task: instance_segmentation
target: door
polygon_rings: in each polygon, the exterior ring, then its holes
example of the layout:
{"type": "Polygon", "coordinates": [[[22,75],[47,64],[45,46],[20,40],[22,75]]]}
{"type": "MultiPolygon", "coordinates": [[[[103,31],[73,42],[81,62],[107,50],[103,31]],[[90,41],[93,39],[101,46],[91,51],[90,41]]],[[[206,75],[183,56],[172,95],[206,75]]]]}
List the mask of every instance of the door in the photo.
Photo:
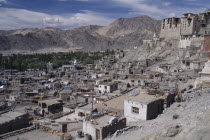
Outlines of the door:
{"type": "Polygon", "coordinates": [[[100,130],[98,129],[96,129],[96,140],[100,140],[100,130]]]}
{"type": "Polygon", "coordinates": [[[67,133],[67,124],[63,124],[62,127],[62,131],[63,133],[67,133]]]}

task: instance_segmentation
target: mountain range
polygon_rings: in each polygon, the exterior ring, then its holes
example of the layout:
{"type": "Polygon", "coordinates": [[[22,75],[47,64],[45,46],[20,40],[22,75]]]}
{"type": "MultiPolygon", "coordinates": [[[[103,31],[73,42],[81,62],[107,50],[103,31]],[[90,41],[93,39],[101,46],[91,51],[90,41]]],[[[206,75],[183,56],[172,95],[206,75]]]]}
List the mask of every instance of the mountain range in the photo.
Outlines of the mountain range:
{"type": "Polygon", "coordinates": [[[39,51],[46,50],[44,51],[52,50],[56,51],[65,50],[70,50],[93,51],[100,51],[108,49],[130,49],[134,46],[141,46],[143,39],[150,39],[154,33],[160,33],[160,28],[161,22],[147,16],[139,16],[141,17],[127,18],[120,18],[115,21],[107,26],[100,26],[96,25],[84,26],[73,29],[67,30],[63,30],[56,28],[51,28],[51,27],[40,29],[36,28],[32,28],[12,30],[0,30],[0,52],[9,51],[16,51],[14,50],[23,51],[39,51]]]}

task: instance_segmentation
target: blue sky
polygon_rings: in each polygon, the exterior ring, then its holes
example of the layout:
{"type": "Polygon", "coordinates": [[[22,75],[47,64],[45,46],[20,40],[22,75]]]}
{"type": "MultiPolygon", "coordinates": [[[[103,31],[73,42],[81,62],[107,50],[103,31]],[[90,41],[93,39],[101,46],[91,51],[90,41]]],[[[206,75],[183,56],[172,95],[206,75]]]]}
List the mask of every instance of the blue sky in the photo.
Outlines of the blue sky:
{"type": "Polygon", "coordinates": [[[189,12],[197,13],[202,12],[210,8],[210,0],[0,0],[0,29],[4,29],[31,28],[56,27],[64,29],[74,28],[79,26],[90,25],[107,25],[109,24],[118,18],[123,17],[134,17],[143,15],[147,15],[152,17],[158,19],[175,16],[180,16],[184,13],[189,12]]]}

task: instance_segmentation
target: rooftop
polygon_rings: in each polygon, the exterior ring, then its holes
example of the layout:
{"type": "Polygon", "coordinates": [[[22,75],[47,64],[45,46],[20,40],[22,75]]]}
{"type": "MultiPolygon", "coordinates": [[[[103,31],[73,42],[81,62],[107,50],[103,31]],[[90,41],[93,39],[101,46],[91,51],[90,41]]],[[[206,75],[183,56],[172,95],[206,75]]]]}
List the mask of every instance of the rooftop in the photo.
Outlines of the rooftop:
{"type": "MultiPolygon", "coordinates": [[[[92,111],[92,104],[89,104],[82,106],[78,108],[79,110],[92,111]]],[[[95,107],[95,105],[93,105],[93,110],[95,107]]]]}
{"type": "Polygon", "coordinates": [[[195,15],[193,13],[186,13],[182,15],[188,15],[190,14],[195,15]]]}
{"type": "Polygon", "coordinates": [[[116,84],[118,84],[118,82],[103,82],[98,85],[103,85],[110,86],[116,84]]]}
{"type": "Polygon", "coordinates": [[[13,136],[6,138],[6,140],[18,140],[16,139],[23,140],[58,140],[60,139],[60,135],[59,137],[58,135],[46,132],[40,129],[36,130],[33,130],[28,132],[13,136]]]}
{"type": "Polygon", "coordinates": [[[57,98],[56,99],[52,99],[39,101],[39,103],[45,103],[49,105],[54,105],[52,104],[60,103],[60,101],[63,101],[61,99],[57,98]]]}
{"type": "Polygon", "coordinates": [[[127,98],[129,99],[126,100],[128,100],[141,103],[144,104],[148,104],[157,100],[159,100],[159,98],[155,97],[155,96],[142,93],[143,94],[140,93],[135,96],[131,96],[127,98]]]}
{"type": "Polygon", "coordinates": [[[61,67],[71,67],[75,65],[73,65],[64,65],[61,67]]]}
{"type": "Polygon", "coordinates": [[[98,104],[95,106],[100,107],[109,107],[122,110],[124,109],[124,98],[125,100],[128,96],[123,95],[118,97],[117,97],[103,103],[107,106],[103,106],[102,104],[98,104]]]}
{"type": "Polygon", "coordinates": [[[14,112],[7,112],[9,113],[5,113],[1,115],[0,116],[0,124],[2,124],[10,121],[15,119],[16,118],[25,114],[26,113],[14,112]]]}
{"type": "Polygon", "coordinates": [[[109,124],[109,120],[114,117],[106,115],[101,117],[100,117],[95,120],[98,124],[100,126],[105,126],[109,124]]]}

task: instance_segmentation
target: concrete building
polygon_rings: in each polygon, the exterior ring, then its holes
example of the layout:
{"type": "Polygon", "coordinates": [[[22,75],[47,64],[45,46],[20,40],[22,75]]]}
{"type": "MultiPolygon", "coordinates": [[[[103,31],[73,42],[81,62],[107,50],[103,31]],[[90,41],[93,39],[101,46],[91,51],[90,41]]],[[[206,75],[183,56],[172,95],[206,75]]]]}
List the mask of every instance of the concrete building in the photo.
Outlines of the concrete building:
{"type": "Polygon", "coordinates": [[[75,66],[76,65],[63,65],[62,67],[62,71],[69,72],[67,71],[72,71],[76,69],[75,66]]]}
{"type": "Polygon", "coordinates": [[[118,89],[117,84],[116,82],[113,82],[109,83],[103,83],[99,84],[99,92],[100,94],[111,93],[116,90],[118,89]]]}
{"type": "Polygon", "coordinates": [[[152,36],[154,37],[150,40],[143,40],[143,45],[148,47],[152,47],[152,48],[156,46],[160,45],[161,40],[162,39],[158,37],[156,33],[152,36]]]}
{"type": "Polygon", "coordinates": [[[85,104],[87,105],[77,107],[75,110],[75,113],[77,117],[78,118],[82,120],[86,117],[90,115],[94,112],[97,112],[94,105],[92,107],[92,104],[85,104]]]}
{"type": "Polygon", "coordinates": [[[4,134],[10,132],[20,129],[30,126],[29,122],[32,120],[32,117],[29,116],[29,114],[16,112],[7,112],[9,113],[2,114],[0,118],[0,134],[4,134]]]}
{"type": "Polygon", "coordinates": [[[205,65],[204,61],[206,60],[201,61],[203,60],[196,60],[198,61],[195,60],[191,62],[190,65],[190,69],[195,71],[199,71],[203,69],[204,67],[204,63],[205,65]]]}
{"type": "Polygon", "coordinates": [[[1,102],[0,100],[0,111],[3,111],[8,108],[8,106],[6,102],[1,102]]]}
{"type": "Polygon", "coordinates": [[[156,71],[160,73],[165,73],[165,74],[169,73],[170,69],[172,68],[172,64],[164,63],[159,64],[156,68],[156,71]]]}
{"type": "Polygon", "coordinates": [[[11,94],[13,95],[9,95],[7,99],[6,97],[6,101],[13,102],[14,102],[21,96],[17,94],[18,95],[14,94],[11,94]]]}
{"type": "Polygon", "coordinates": [[[50,100],[46,100],[38,101],[38,104],[40,108],[40,114],[43,115],[46,113],[48,114],[49,113],[56,114],[54,113],[62,112],[63,110],[63,101],[60,99],[48,99],[50,100]]]}
{"type": "Polygon", "coordinates": [[[83,130],[84,134],[92,135],[91,136],[91,138],[94,140],[102,140],[108,136],[113,134],[118,130],[122,129],[126,127],[126,118],[117,118],[110,116],[107,115],[100,117],[96,119],[85,119],[83,122],[83,130]]]}
{"type": "Polygon", "coordinates": [[[102,103],[97,104],[95,105],[98,111],[102,113],[108,113],[119,116],[123,116],[124,114],[124,101],[127,97],[126,95],[123,95],[116,97],[110,100],[106,101],[102,103]]]}
{"type": "Polygon", "coordinates": [[[162,114],[162,100],[158,98],[151,95],[143,94],[137,94],[136,96],[132,96],[127,99],[124,100],[124,115],[126,118],[128,122],[136,121],[141,120],[150,120],[156,118],[161,112],[162,114]]]}
{"type": "Polygon", "coordinates": [[[31,91],[27,91],[24,93],[28,96],[35,96],[39,94],[39,90],[29,90],[31,91]]]}
{"type": "Polygon", "coordinates": [[[18,85],[23,84],[23,79],[21,78],[13,78],[10,82],[9,80],[9,84],[13,86],[20,86],[18,85]]]}
{"type": "Polygon", "coordinates": [[[49,62],[48,64],[47,62],[47,69],[48,71],[52,71],[53,69],[53,63],[49,62]]]}
{"type": "Polygon", "coordinates": [[[64,100],[62,101],[67,101],[68,97],[73,94],[71,93],[74,91],[70,90],[63,90],[59,92],[59,95],[60,99],[64,100]]]}
{"type": "Polygon", "coordinates": [[[109,97],[105,95],[103,96],[99,96],[95,97],[95,102],[96,104],[106,102],[104,101],[108,100],[109,97]]]}

